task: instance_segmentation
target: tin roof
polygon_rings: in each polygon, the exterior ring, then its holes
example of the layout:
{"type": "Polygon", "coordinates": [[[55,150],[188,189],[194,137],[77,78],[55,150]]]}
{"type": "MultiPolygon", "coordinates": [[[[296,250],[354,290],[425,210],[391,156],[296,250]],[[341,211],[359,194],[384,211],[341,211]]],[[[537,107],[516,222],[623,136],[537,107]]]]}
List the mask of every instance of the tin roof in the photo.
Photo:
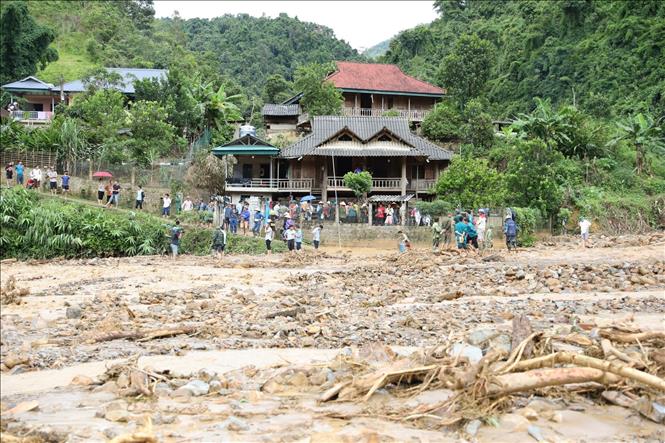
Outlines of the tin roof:
{"type": "Polygon", "coordinates": [[[262,116],[297,116],[301,114],[301,109],[299,104],[273,104],[269,103],[264,105],[262,109],[262,116]]]}
{"type": "Polygon", "coordinates": [[[20,80],[3,85],[2,84],[2,88],[6,90],[32,90],[39,91],[37,90],[49,91],[54,88],[54,85],[49,83],[44,82],[33,76],[29,76],[20,80]]]}
{"type": "Polygon", "coordinates": [[[306,155],[374,156],[419,156],[435,160],[446,160],[452,158],[452,152],[437,145],[411,132],[407,119],[395,117],[356,117],[334,116],[317,116],[312,118],[312,133],[281,151],[281,158],[296,158],[306,155]],[[333,138],[345,131],[355,136],[355,141],[340,141],[333,138]],[[383,133],[389,134],[392,141],[376,141],[377,136],[383,133]]]}
{"type": "MultiPolygon", "coordinates": [[[[108,71],[120,74],[122,78],[123,85],[120,85],[118,89],[125,94],[131,94],[135,93],[134,85],[133,84],[135,80],[142,80],[152,78],[165,78],[169,70],[163,69],[126,68],[104,68],[108,71]]],[[[82,79],[64,83],[63,88],[63,92],[85,92],[85,85],[82,79]]]]}

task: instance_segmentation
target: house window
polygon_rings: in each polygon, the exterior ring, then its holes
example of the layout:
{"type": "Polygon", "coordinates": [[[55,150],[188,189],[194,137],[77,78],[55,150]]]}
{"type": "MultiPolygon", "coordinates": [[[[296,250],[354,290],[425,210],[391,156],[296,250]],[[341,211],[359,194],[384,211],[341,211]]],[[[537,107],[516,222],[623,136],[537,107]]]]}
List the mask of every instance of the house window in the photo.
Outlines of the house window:
{"type": "Polygon", "coordinates": [[[385,134],[384,134],[377,138],[379,139],[376,140],[383,142],[387,142],[392,141],[392,138],[389,136],[385,134]]]}
{"type": "Polygon", "coordinates": [[[348,134],[343,134],[338,137],[338,141],[352,141],[352,137],[348,134]]]}
{"type": "Polygon", "coordinates": [[[425,174],[426,166],[424,165],[412,165],[411,168],[411,175],[412,179],[423,179],[425,178],[425,174]]]}

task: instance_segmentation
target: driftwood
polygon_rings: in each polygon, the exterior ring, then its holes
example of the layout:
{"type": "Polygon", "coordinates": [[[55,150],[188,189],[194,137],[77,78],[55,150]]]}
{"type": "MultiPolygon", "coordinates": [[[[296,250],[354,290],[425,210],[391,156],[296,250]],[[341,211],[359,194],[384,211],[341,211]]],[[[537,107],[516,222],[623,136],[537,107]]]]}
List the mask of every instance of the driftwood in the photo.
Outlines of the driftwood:
{"type": "Polygon", "coordinates": [[[556,364],[574,364],[583,367],[593,368],[627,378],[665,392],[665,381],[661,378],[636,369],[616,361],[607,361],[583,355],[564,352],[559,352],[548,355],[518,362],[512,367],[512,371],[518,371],[535,369],[552,366],[556,364]]]}
{"type": "Polygon", "coordinates": [[[559,368],[537,369],[525,372],[505,374],[491,378],[487,390],[487,394],[491,396],[499,396],[546,387],[578,383],[595,382],[603,384],[609,384],[617,381],[617,377],[598,369],[585,367],[573,367],[571,368],[559,368]]]}
{"type": "Polygon", "coordinates": [[[604,339],[601,341],[601,345],[605,358],[613,356],[619,359],[636,367],[641,368],[646,367],[644,362],[637,360],[616,349],[608,339],[604,339]]]}
{"type": "Polygon", "coordinates": [[[299,313],[304,313],[305,309],[302,307],[294,307],[296,308],[292,308],[267,314],[264,318],[269,319],[275,318],[280,316],[289,317],[294,317],[299,313]]]}
{"type": "Polygon", "coordinates": [[[119,331],[96,337],[91,340],[91,343],[97,343],[122,339],[126,339],[140,341],[144,341],[184,334],[191,334],[196,332],[196,328],[192,326],[187,327],[141,331],[123,332],[119,331]]]}
{"type": "Polygon", "coordinates": [[[408,379],[413,376],[423,376],[430,372],[439,368],[438,364],[406,369],[383,373],[374,383],[370,388],[366,395],[364,396],[363,401],[367,401],[372,396],[375,391],[392,382],[399,382],[404,378],[408,379]]]}
{"type": "Polygon", "coordinates": [[[128,434],[124,434],[116,437],[112,439],[109,443],[157,443],[158,440],[153,431],[152,426],[152,421],[150,417],[147,417],[145,424],[142,429],[136,431],[128,434]]]}
{"type": "Polygon", "coordinates": [[[607,338],[614,342],[625,343],[630,343],[643,342],[656,339],[665,340],[665,331],[651,331],[636,333],[624,333],[604,330],[600,330],[600,334],[603,338],[607,338]]]}
{"type": "MultiPolygon", "coordinates": [[[[528,337],[532,334],[532,327],[527,315],[521,314],[514,317],[512,321],[512,334],[511,349],[515,349],[528,337]]],[[[524,347],[522,354],[525,358],[531,357],[533,345],[529,340],[524,347]]]]}

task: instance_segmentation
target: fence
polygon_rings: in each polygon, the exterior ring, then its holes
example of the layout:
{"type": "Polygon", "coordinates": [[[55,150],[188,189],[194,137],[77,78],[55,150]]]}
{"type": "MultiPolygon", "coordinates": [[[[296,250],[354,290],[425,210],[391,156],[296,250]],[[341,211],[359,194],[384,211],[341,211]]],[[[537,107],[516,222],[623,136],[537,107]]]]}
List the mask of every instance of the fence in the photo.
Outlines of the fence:
{"type": "Polygon", "coordinates": [[[57,159],[57,154],[53,152],[35,151],[22,152],[14,151],[3,151],[0,154],[0,163],[4,166],[11,162],[17,164],[20,160],[26,167],[30,168],[38,166],[45,166],[56,165],[57,159]]]}

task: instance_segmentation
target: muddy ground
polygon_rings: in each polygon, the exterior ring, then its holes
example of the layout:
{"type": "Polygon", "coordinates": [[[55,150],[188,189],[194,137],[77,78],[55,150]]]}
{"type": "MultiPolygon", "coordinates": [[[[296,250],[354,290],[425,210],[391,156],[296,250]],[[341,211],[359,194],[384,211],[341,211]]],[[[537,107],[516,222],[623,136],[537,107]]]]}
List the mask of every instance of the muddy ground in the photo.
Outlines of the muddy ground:
{"type": "Polygon", "coordinates": [[[450,398],[454,389],[431,385],[404,390],[398,381],[381,387],[365,401],[352,391],[332,401],[321,402],[321,394],[341,380],[358,379],[357,373],[397,362],[406,356],[421,363],[455,344],[473,347],[486,356],[493,350],[506,356],[515,349],[513,319],[524,314],[531,328],[549,338],[535,344],[543,352],[565,352],[601,356],[599,331],[655,333],[655,340],[622,344],[623,355],[643,363],[642,370],[663,378],[660,332],[665,334],[665,235],[656,235],[599,239],[594,248],[582,250],[573,241],[557,241],[509,255],[504,249],[482,257],[447,251],[435,254],[423,247],[405,254],[361,248],[258,257],[228,256],[220,260],[204,257],[181,257],[176,263],[164,257],[16,262],[1,263],[5,302],[1,317],[1,350],[2,432],[6,441],[156,441],[249,441],[512,441],[664,441],[665,431],[657,409],[663,404],[663,392],[626,383],[614,386],[634,400],[645,397],[656,409],[649,419],[637,409],[606,400],[603,386],[590,384],[538,389],[505,397],[491,408],[448,424],[445,411],[413,415],[450,398]],[[126,434],[139,431],[145,433],[128,440],[126,434]]]}

